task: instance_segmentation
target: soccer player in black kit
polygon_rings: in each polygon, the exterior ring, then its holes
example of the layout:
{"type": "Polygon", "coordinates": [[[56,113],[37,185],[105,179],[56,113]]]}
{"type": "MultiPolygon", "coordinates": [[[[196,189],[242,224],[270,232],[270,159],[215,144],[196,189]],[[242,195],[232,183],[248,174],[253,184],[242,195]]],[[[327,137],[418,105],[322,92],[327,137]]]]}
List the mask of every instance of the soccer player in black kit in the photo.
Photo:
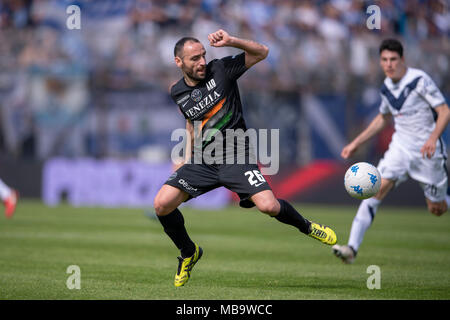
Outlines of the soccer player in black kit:
{"type": "Polygon", "coordinates": [[[184,219],[178,207],[182,203],[221,186],[239,194],[241,207],[248,208],[256,206],[258,210],[284,223],[296,227],[303,233],[328,245],[334,245],[337,240],[335,232],[329,227],[305,219],[285,200],[277,199],[261,173],[256,162],[246,161],[243,165],[237,158],[242,157],[250,158],[248,142],[240,149],[234,141],[215,139],[213,133],[219,131],[225,136],[226,129],[247,130],[243,116],[237,80],[245,71],[268,55],[268,48],[260,43],[231,36],[225,30],[219,30],[207,36],[212,47],[232,47],[244,50],[240,54],[213,60],[206,64],[206,50],[198,39],[189,37],[181,38],[174,47],[175,63],[181,70],[183,77],[171,87],[171,96],[186,119],[186,128],[188,135],[186,146],[186,156],[183,163],[168,179],[159,191],[154,200],[155,212],[166,233],[181,252],[174,283],[176,287],[183,286],[189,279],[192,269],[203,253],[202,249],[190,239],[184,225],[184,219]],[[205,147],[212,143],[220,143],[223,157],[214,157],[223,161],[206,161],[205,147]],[[194,134],[200,139],[200,143],[195,143],[194,134]],[[200,161],[194,159],[200,150],[200,161]]]}

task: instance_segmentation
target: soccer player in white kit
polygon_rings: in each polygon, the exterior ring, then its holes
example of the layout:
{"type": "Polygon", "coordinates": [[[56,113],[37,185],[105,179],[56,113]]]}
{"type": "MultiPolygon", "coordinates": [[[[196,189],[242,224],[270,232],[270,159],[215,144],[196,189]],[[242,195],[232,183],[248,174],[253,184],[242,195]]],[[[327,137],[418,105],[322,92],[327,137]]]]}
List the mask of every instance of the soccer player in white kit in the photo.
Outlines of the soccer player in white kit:
{"type": "Polygon", "coordinates": [[[395,129],[390,145],[377,167],[382,177],[380,191],[373,197],[362,201],[352,224],[348,245],[333,245],[333,253],[347,263],[353,263],[363,239],[365,233],[370,226],[380,203],[393,187],[398,185],[410,177],[418,182],[423,189],[429,212],[436,216],[440,216],[447,211],[449,198],[447,195],[448,175],[446,167],[447,151],[441,136],[450,120],[450,111],[442,94],[433,81],[424,71],[406,66],[403,54],[403,46],[398,40],[388,39],[382,42],[379,49],[381,67],[386,76],[380,91],[382,100],[379,109],[379,113],[365,129],[349,144],[342,149],[341,156],[347,160],[365,142],[382,130],[389,121],[393,118],[395,129]]]}

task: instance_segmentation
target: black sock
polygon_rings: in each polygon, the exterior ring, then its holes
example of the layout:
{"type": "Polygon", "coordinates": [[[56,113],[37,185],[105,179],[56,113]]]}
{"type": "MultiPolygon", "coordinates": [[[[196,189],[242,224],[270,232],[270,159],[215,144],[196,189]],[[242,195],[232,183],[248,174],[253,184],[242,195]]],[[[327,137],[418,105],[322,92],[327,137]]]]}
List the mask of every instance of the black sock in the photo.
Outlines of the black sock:
{"type": "Polygon", "coordinates": [[[351,246],[348,247],[352,250],[352,251],[354,255],[355,258],[357,255],[357,251],[351,246]]]}
{"type": "Polygon", "coordinates": [[[165,232],[171,239],[177,247],[181,252],[182,258],[191,257],[195,252],[195,245],[190,238],[185,228],[184,223],[184,219],[181,213],[178,209],[176,209],[168,214],[164,216],[158,216],[158,218],[163,227],[165,232]]]}
{"type": "Polygon", "coordinates": [[[281,208],[279,214],[275,218],[279,221],[283,223],[291,225],[298,228],[302,233],[309,234],[310,222],[297,212],[286,200],[278,199],[281,208]]]}

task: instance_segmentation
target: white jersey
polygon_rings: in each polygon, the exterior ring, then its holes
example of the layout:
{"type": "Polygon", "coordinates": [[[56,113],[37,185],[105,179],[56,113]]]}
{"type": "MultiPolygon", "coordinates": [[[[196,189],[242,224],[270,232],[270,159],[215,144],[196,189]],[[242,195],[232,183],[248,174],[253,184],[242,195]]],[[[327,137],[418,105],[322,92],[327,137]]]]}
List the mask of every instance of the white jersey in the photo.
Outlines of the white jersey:
{"type": "MultiPolygon", "coordinates": [[[[412,68],[408,68],[404,76],[399,82],[395,83],[389,78],[385,78],[381,91],[382,102],[379,109],[382,114],[392,113],[395,125],[395,131],[392,137],[392,142],[405,148],[415,156],[420,157],[420,150],[427,140],[434,129],[437,114],[434,108],[446,102],[444,97],[431,78],[423,70],[412,68]]],[[[446,157],[445,145],[440,137],[437,143],[436,149],[436,153],[440,153],[446,157]]]]}

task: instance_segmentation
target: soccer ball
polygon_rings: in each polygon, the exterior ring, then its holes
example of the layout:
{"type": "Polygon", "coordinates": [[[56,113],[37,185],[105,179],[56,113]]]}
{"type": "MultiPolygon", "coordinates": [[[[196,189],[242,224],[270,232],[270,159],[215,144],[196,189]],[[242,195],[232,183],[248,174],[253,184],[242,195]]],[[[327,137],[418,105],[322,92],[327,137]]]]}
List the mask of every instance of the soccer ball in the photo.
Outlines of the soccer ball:
{"type": "Polygon", "coordinates": [[[381,184],[381,177],[379,172],[376,167],[369,163],[365,162],[360,162],[354,164],[346,171],[344,180],[344,184],[346,189],[350,196],[361,200],[369,198],[375,195],[379,191],[381,184]]]}

